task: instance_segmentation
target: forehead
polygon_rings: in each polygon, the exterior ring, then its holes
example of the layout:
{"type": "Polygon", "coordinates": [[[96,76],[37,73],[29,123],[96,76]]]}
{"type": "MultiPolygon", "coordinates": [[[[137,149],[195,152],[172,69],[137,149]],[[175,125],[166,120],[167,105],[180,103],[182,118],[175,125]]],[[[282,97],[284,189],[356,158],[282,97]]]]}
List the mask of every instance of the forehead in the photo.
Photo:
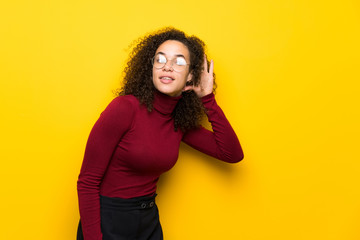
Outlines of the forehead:
{"type": "Polygon", "coordinates": [[[187,47],[181,42],[176,40],[167,40],[160,45],[156,51],[156,53],[161,52],[162,52],[168,56],[182,55],[186,58],[189,58],[189,51],[187,47]]]}

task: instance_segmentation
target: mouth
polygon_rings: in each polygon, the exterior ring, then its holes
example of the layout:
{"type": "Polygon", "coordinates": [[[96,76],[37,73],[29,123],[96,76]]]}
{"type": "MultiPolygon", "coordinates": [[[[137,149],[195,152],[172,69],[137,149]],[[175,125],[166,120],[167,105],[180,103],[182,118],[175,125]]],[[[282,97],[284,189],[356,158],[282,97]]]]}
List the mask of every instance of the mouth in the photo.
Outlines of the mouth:
{"type": "Polygon", "coordinates": [[[173,77],[169,76],[160,76],[159,78],[161,82],[165,84],[170,83],[175,80],[173,77]]]}

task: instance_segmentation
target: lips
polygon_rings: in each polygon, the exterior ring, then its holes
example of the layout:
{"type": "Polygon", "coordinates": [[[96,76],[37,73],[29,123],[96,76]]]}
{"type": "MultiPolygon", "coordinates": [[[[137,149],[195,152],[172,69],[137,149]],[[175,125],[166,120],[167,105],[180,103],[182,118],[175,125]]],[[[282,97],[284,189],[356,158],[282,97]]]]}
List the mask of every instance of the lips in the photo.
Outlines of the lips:
{"type": "Polygon", "coordinates": [[[163,75],[159,77],[160,81],[165,84],[170,83],[175,80],[172,76],[168,75],[163,75]]]}

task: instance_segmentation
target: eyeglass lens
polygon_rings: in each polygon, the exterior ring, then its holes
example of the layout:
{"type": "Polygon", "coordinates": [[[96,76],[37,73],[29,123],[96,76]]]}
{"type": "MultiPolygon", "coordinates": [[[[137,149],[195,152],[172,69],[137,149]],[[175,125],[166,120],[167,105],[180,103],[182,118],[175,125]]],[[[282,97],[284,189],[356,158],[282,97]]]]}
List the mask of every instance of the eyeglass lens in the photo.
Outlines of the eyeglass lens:
{"type": "Polygon", "coordinates": [[[153,62],[153,64],[155,68],[160,69],[164,67],[169,60],[170,62],[171,63],[170,65],[174,70],[175,71],[179,72],[184,70],[185,69],[187,65],[186,61],[184,57],[178,56],[170,60],[167,59],[163,54],[158,54],[154,57],[153,62]]]}

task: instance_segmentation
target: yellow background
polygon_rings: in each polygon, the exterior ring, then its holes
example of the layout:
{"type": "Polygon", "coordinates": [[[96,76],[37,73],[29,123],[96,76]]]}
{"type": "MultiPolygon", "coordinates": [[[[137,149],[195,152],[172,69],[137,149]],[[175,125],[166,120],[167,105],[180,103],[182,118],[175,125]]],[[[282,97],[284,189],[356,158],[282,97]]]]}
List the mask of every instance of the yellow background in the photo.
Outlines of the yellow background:
{"type": "Polygon", "coordinates": [[[77,224],[79,219],[76,184],[88,135],[98,116],[115,95],[111,92],[119,86],[122,72],[128,53],[128,45],[135,39],[160,27],[171,25],[201,38],[207,43],[209,56],[214,60],[218,86],[216,98],[232,124],[244,149],[245,159],[238,164],[232,165],[212,159],[182,144],[177,165],[160,180],[158,202],[164,232],[166,240],[203,239],[240,239],[245,240],[282,239],[324,239],[351,240],[360,239],[360,178],[359,129],[360,9],[359,1],[266,0],[176,1],[46,1],[34,0],[30,1],[2,1],[0,5],[0,33],[1,171],[0,239],[68,240],[75,239],[77,224]]]}

